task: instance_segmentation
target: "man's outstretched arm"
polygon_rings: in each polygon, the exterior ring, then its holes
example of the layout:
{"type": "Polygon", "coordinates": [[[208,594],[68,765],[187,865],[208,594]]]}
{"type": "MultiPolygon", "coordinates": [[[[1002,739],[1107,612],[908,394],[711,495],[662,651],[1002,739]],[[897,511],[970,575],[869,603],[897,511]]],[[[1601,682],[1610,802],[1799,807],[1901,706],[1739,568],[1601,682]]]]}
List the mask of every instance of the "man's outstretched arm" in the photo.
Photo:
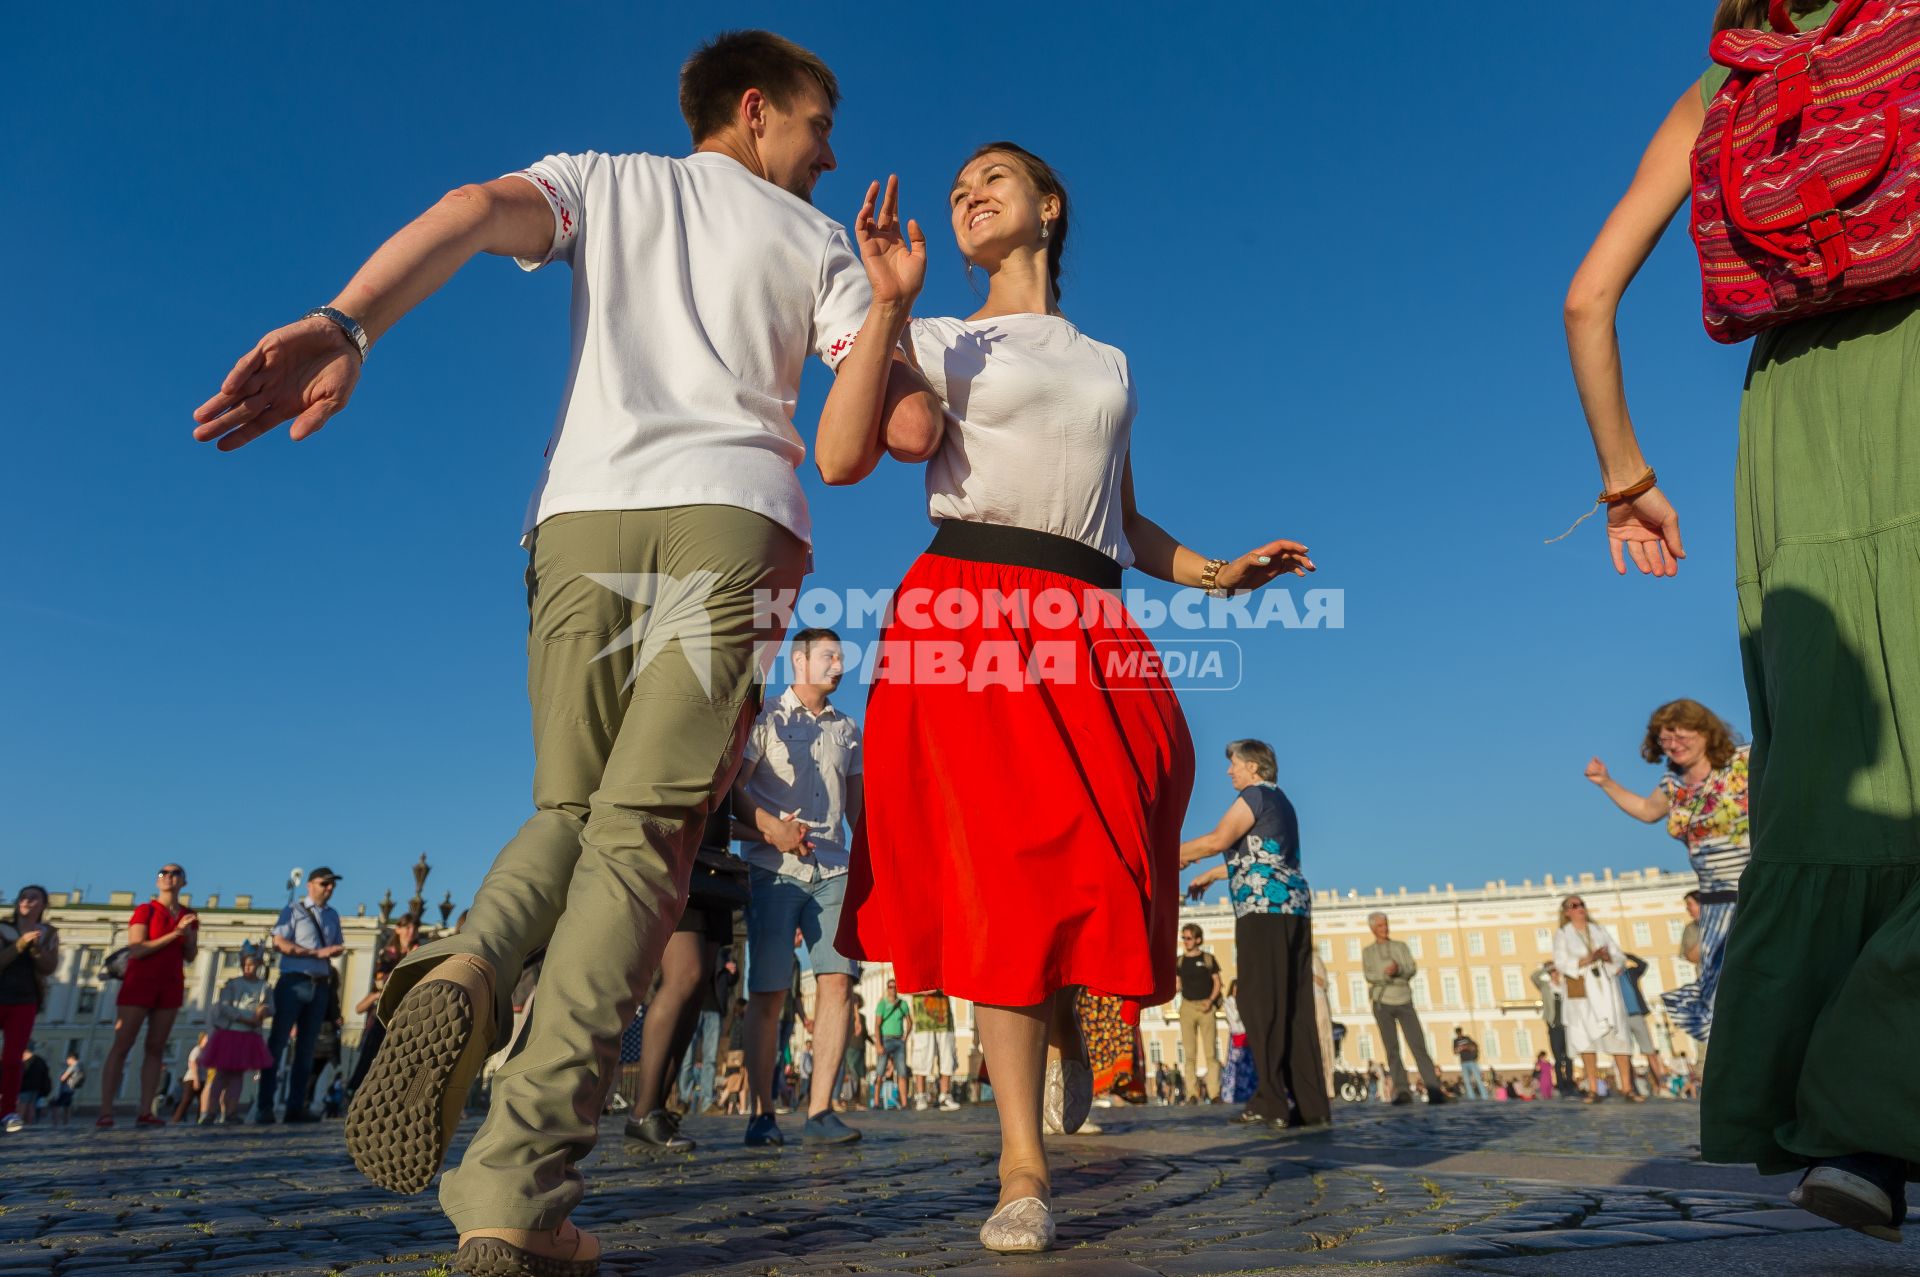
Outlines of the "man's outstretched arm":
{"type": "MultiPolygon", "coordinates": [[[[537,259],[545,257],[554,242],[553,212],[544,195],[523,178],[507,177],[456,189],[386,241],[358,271],[330,306],[357,321],[371,344],[455,274],[474,255],[481,253],[537,259]]],[[[237,363],[214,396],[194,412],[196,441],[217,441],[222,452],[238,448],[292,418],[291,437],[298,441],[316,432],[350,400],[361,370],[361,353],[341,326],[316,315],[270,331],[237,363]]]]}

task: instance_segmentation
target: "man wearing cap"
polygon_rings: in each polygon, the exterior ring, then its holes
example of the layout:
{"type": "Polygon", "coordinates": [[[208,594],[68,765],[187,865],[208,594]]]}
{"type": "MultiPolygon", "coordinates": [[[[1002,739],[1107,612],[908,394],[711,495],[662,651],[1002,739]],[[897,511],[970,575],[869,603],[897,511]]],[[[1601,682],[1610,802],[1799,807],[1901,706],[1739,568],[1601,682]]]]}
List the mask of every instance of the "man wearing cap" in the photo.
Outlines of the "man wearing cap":
{"type": "Polygon", "coordinates": [[[332,971],[330,959],[345,950],[339,916],[328,904],[339,877],[329,867],[315,867],[306,878],[306,899],[290,904],[282,911],[271,932],[271,943],[281,957],[273,998],[273,1023],[269,1043],[271,1063],[260,1071],[255,1124],[272,1124],[279,1068],[290,1034],[297,1029],[285,1117],[287,1123],[319,1120],[304,1107],[316,1046],[328,1008],[328,981],[332,971]]]}

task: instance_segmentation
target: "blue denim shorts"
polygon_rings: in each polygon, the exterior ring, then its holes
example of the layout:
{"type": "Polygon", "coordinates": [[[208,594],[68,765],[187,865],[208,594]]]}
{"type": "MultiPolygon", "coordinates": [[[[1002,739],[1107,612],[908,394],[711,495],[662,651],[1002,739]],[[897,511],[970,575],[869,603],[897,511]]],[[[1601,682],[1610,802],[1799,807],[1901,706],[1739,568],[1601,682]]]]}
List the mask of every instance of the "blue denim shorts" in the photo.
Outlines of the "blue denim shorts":
{"type": "Polygon", "coordinates": [[[847,887],[847,874],[840,874],[807,883],[755,865],[750,872],[750,898],[747,910],[748,947],[747,988],[752,993],[786,992],[791,987],[795,960],[794,933],[800,931],[814,975],[847,975],[858,979],[859,963],[842,957],[833,946],[847,887]]]}

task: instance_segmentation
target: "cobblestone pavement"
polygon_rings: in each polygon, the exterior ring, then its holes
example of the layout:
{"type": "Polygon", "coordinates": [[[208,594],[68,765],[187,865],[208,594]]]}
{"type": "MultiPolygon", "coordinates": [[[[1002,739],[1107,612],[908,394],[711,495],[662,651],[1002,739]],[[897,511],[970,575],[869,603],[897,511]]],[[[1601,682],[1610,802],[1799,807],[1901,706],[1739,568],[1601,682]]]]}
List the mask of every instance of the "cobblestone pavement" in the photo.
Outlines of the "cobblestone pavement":
{"type": "MultiPolygon", "coordinates": [[[[832,1150],[745,1150],[738,1118],[689,1120],[697,1153],[668,1156],[639,1152],[608,1119],[578,1220],[604,1239],[607,1273],[741,1277],[903,1277],[1154,1277],[1340,1271],[1554,1274],[1783,1272],[1815,1275],[1920,1271],[1920,1243],[1900,1248],[1862,1238],[1785,1206],[1786,1183],[1697,1162],[1695,1106],[1545,1103],[1400,1108],[1341,1106],[1335,1131],[1293,1138],[1226,1125],[1224,1109],[1096,1109],[1105,1134],[1053,1142],[1060,1249],[1040,1258],[990,1257],[975,1234],[993,1200],[994,1126],[990,1112],[857,1114],[863,1142],[832,1150]]],[[[398,1199],[366,1184],[349,1165],[336,1123],[316,1127],[33,1130],[0,1142],[0,1275],[298,1274],[445,1274],[453,1239],[430,1194],[398,1199]]]]}

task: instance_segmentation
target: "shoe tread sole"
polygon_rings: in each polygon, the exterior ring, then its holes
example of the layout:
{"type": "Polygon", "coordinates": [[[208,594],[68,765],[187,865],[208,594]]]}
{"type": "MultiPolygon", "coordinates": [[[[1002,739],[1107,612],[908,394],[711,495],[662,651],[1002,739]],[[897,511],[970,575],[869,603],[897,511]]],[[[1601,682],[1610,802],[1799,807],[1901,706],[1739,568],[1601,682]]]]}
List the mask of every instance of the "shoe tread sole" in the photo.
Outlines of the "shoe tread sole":
{"type": "Polygon", "coordinates": [[[460,1247],[453,1265],[454,1271],[477,1277],[592,1277],[600,1271],[599,1260],[565,1260],[536,1255],[497,1238],[477,1238],[460,1247]]]}
{"type": "Polygon", "coordinates": [[[396,1193],[411,1194],[425,1190],[439,1170],[457,1122],[444,1120],[449,1092],[457,1089],[460,1101],[479,1064],[470,1048],[476,1039],[475,1008],[466,988],[449,980],[427,980],[411,991],[398,1009],[365,1081],[356,1093],[346,1119],[345,1139],[354,1164],[373,1182],[396,1193]]]}

